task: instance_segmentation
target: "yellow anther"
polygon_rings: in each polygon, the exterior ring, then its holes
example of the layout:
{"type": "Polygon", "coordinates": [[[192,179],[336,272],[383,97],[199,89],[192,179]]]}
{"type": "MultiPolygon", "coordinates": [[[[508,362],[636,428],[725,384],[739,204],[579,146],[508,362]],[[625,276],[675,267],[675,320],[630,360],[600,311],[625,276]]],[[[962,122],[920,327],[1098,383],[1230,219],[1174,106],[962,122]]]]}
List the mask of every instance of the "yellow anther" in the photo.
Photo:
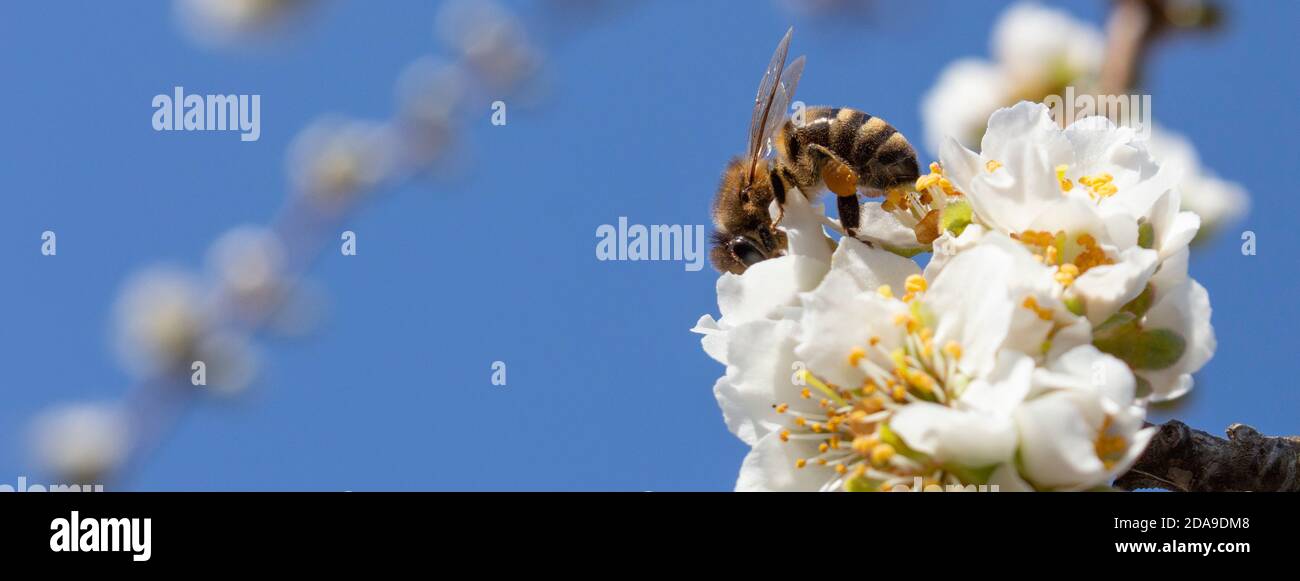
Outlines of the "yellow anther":
{"type": "Polygon", "coordinates": [[[882,400],[877,396],[873,396],[862,399],[856,403],[857,411],[862,412],[863,416],[875,413],[885,408],[882,400]]]}
{"type": "Polygon", "coordinates": [[[924,292],[927,288],[927,282],[925,278],[916,274],[914,274],[907,277],[905,281],[905,289],[909,292],[924,292]]]}
{"type": "Polygon", "coordinates": [[[1033,296],[1027,296],[1023,302],[1022,306],[1034,312],[1041,320],[1052,320],[1053,318],[1052,310],[1041,307],[1033,296]]]}
{"type": "Polygon", "coordinates": [[[782,442],[788,442],[790,435],[790,430],[783,430],[778,434],[782,442]]]}
{"type": "Polygon", "coordinates": [[[806,387],[802,389],[800,393],[800,397],[804,399],[808,399],[812,396],[811,395],[810,389],[806,387]]]}
{"type": "Polygon", "coordinates": [[[894,298],[892,290],[890,285],[885,284],[878,287],[877,292],[880,296],[886,299],[890,299],[894,298]]]}
{"type": "Polygon", "coordinates": [[[1112,426],[1113,420],[1112,416],[1106,416],[1098,432],[1098,436],[1094,443],[1094,451],[1098,458],[1102,460],[1104,466],[1109,470],[1115,463],[1115,458],[1121,455],[1127,450],[1128,442],[1121,436],[1117,435],[1111,436],[1107,434],[1112,426]]]}
{"type": "Polygon", "coordinates": [[[801,459],[796,459],[795,463],[795,467],[798,469],[802,469],[806,466],[807,462],[805,459],[799,458],[801,459]]]}
{"type": "Polygon", "coordinates": [[[862,358],[866,356],[866,351],[860,347],[853,347],[848,356],[848,361],[850,366],[857,367],[862,358]]]}
{"type": "Polygon", "coordinates": [[[847,473],[847,468],[844,464],[840,463],[835,465],[835,470],[838,474],[842,475],[847,473]]]}
{"type": "Polygon", "coordinates": [[[936,162],[931,162],[929,165],[929,169],[931,173],[942,175],[944,173],[940,163],[936,162]]]}
{"type": "Polygon", "coordinates": [[[901,348],[897,348],[890,353],[890,358],[895,367],[899,369],[906,369],[907,365],[905,351],[901,348]]]}
{"type": "Polygon", "coordinates": [[[880,340],[881,340],[879,336],[872,336],[869,340],[869,344],[874,347],[875,346],[879,344],[880,340]]]}
{"type": "Polygon", "coordinates": [[[825,453],[829,451],[830,447],[828,443],[823,442],[819,445],[818,449],[820,453],[825,453]]]}
{"type": "Polygon", "coordinates": [[[1059,266],[1059,272],[1070,274],[1072,276],[1078,276],[1080,272],[1079,268],[1075,264],[1071,263],[1065,263],[1059,266]]]}
{"type": "Polygon", "coordinates": [[[1073,262],[1078,267],[1080,274],[1095,266],[1114,263],[1106,255],[1104,251],[1093,236],[1085,233],[1077,237],[1076,242],[1084,249],[1075,258],[1073,262]]]}
{"type": "Polygon", "coordinates": [[[895,386],[892,391],[892,398],[896,401],[901,403],[906,401],[906,393],[905,389],[901,386],[895,386]]]}
{"type": "Polygon", "coordinates": [[[948,178],[944,177],[939,180],[939,185],[941,189],[946,195],[953,196],[962,195],[962,193],[956,190],[948,178]]]}
{"type": "Polygon", "coordinates": [[[870,454],[871,460],[873,464],[879,467],[887,464],[892,459],[896,452],[892,445],[881,443],[873,447],[870,454]]]}
{"type": "Polygon", "coordinates": [[[915,183],[915,189],[919,192],[923,192],[932,186],[937,185],[942,178],[941,176],[933,174],[928,174],[918,178],[915,183]]]}
{"type": "Polygon", "coordinates": [[[1044,263],[1050,265],[1055,264],[1058,260],[1059,256],[1059,252],[1055,246],[1048,246],[1045,248],[1044,263]]]}
{"type": "Polygon", "coordinates": [[[909,383],[924,393],[928,394],[933,392],[934,387],[934,381],[932,377],[925,373],[917,370],[908,370],[906,373],[907,379],[909,383]]]}
{"type": "Polygon", "coordinates": [[[895,316],[893,323],[897,326],[905,327],[908,332],[915,332],[919,325],[916,319],[907,313],[900,313],[895,316]]]}
{"type": "Polygon", "coordinates": [[[775,411],[779,414],[785,413],[788,409],[788,404],[784,403],[775,406],[775,411]]]}
{"type": "Polygon", "coordinates": [[[1107,172],[1092,176],[1086,176],[1079,178],[1079,182],[1085,186],[1090,190],[1090,195],[1095,199],[1105,198],[1114,195],[1118,190],[1117,186],[1113,184],[1113,176],[1107,172]]]}
{"type": "Polygon", "coordinates": [[[886,192],[885,200],[880,207],[886,211],[901,210],[906,210],[911,207],[904,195],[903,191],[898,189],[892,189],[886,192]]]}
{"type": "Polygon", "coordinates": [[[953,359],[960,359],[962,354],[961,346],[955,341],[949,340],[944,346],[943,350],[946,355],[953,359]]]}
{"type": "Polygon", "coordinates": [[[869,456],[872,450],[879,442],[877,438],[873,436],[856,436],[851,445],[852,449],[857,453],[863,456],[869,456]]]}
{"type": "Polygon", "coordinates": [[[985,163],[986,170],[990,173],[992,173],[1003,166],[999,161],[990,159],[985,163]]]}
{"type": "Polygon", "coordinates": [[[1063,164],[1056,166],[1055,171],[1058,183],[1063,192],[1068,192],[1072,190],[1073,184],[1070,180],[1066,178],[1066,173],[1068,170],[1068,165],[1063,164]]]}

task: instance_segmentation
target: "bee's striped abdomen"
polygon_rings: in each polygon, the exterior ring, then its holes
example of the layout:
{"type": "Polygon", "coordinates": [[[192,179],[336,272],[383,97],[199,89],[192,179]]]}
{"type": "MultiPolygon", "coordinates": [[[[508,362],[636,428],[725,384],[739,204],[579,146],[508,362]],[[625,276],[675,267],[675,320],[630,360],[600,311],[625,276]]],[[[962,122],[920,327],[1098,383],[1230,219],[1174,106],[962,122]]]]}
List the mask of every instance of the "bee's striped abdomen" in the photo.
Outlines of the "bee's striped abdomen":
{"type": "Polygon", "coordinates": [[[818,145],[828,150],[858,172],[860,185],[877,189],[886,189],[914,181],[920,176],[915,151],[904,136],[882,119],[854,109],[842,108],[815,107],[806,109],[803,125],[797,127],[789,120],[782,129],[778,144],[802,186],[809,186],[817,181],[821,161],[814,151],[818,145]]]}

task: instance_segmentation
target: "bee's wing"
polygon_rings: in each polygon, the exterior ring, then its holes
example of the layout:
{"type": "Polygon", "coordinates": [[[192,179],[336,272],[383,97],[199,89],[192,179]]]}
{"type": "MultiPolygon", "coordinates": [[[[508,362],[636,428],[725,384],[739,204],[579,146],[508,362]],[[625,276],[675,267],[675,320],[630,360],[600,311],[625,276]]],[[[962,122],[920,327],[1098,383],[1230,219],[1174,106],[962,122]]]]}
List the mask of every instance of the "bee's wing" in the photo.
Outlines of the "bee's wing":
{"type": "MultiPolygon", "coordinates": [[[[776,49],[761,81],[756,95],[754,109],[751,119],[749,141],[747,151],[751,162],[750,177],[752,177],[754,167],[766,141],[764,133],[773,110],[772,106],[774,98],[781,87],[781,80],[793,30],[792,26],[784,36],[776,49]]],[[[777,116],[782,116],[785,109],[780,109],[777,116]]]]}
{"type": "Polygon", "coordinates": [[[806,58],[801,56],[785,69],[781,76],[770,105],[770,110],[760,137],[760,153],[765,156],[770,150],[770,142],[784,121],[804,66],[806,58]]]}

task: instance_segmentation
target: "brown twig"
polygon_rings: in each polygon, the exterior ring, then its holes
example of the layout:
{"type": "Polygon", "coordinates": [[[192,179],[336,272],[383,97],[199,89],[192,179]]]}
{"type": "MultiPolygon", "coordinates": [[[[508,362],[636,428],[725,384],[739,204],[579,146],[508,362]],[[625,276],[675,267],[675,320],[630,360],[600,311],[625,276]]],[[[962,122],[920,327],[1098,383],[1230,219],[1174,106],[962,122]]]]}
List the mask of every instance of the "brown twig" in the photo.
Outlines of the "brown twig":
{"type": "Polygon", "coordinates": [[[1158,431],[1137,463],[1114,483],[1117,488],[1128,490],[1156,488],[1174,491],[1207,492],[1238,491],[1281,491],[1300,492],[1300,437],[1266,437],[1249,425],[1233,424],[1226,429],[1227,440],[1193,428],[1175,419],[1157,426],[1158,431]]]}
{"type": "Polygon", "coordinates": [[[1146,0],[1116,0],[1106,25],[1106,42],[1104,58],[1100,72],[1099,87],[1101,94],[1110,95],[1124,94],[1136,83],[1140,66],[1156,29],[1153,5],[1146,0]]]}
{"type": "Polygon", "coordinates": [[[1221,24],[1222,14],[1217,4],[1208,0],[1175,2],[1170,0],[1113,0],[1113,7],[1106,24],[1105,52],[1097,87],[1101,95],[1118,95],[1127,93],[1140,83],[1150,47],[1155,41],[1169,32],[1177,30],[1214,30],[1221,24]]]}

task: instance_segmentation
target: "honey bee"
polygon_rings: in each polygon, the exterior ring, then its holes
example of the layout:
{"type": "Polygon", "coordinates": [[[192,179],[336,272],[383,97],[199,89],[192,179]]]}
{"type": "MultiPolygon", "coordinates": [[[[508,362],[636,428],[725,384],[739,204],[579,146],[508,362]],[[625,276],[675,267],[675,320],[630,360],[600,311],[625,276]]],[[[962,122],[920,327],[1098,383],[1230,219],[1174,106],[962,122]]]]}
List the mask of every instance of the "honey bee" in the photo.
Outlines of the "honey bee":
{"type": "Polygon", "coordinates": [[[812,107],[805,109],[801,119],[786,119],[785,115],[806,61],[801,56],[785,68],[792,27],[780,42],[760,83],[751,119],[749,141],[746,157],[733,159],[725,169],[712,207],[715,229],[710,256],[716,270],[740,274],[755,263],[784,253],[787,242],[785,233],[777,229],[782,213],[774,221],[768,209],[773,201],[783,208],[786,191],[794,186],[810,198],[825,188],[837,195],[837,211],[846,235],[857,237],[860,215],[857,194],[860,187],[868,197],[903,191],[917,180],[919,173],[916,152],[905,137],[882,119],[851,108],[812,107]],[[769,161],[773,140],[777,156],[769,161]]]}

